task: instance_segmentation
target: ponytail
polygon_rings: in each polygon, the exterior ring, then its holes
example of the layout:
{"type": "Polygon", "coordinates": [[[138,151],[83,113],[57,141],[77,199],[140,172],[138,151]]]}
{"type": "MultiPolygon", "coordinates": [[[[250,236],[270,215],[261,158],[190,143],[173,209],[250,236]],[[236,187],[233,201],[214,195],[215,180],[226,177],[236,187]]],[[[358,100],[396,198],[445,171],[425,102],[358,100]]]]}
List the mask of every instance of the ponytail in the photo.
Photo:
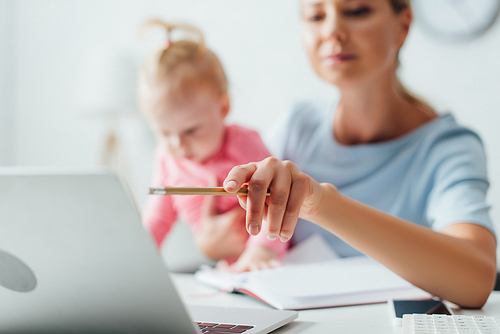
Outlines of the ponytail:
{"type": "Polygon", "coordinates": [[[228,87],[227,79],[221,63],[215,54],[206,47],[203,33],[196,27],[183,23],[168,23],[158,19],[151,19],[142,26],[140,32],[140,37],[144,37],[145,34],[155,28],[162,28],[166,33],[165,41],[147,57],[142,66],[139,75],[139,99],[143,101],[150,99],[153,91],[166,89],[180,96],[187,96],[195,83],[205,84],[217,94],[222,95],[227,93],[228,87]],[[180,34],[174,36],[174,32],[180,34]]]}
{"type": "Polygon", "coordinates": [[[164,63],[167,67],[175,65],[175,63],[182,61],[194,61],[202,57],[207,50],[205,44],[202,32],[197,28],[188,24],[180,23],[168,23],[158,19],[151,19],[144,24],[141,29],[141,36],[143,36],[154,28],[161,28],[165,30],[166,34],[165,43],[158,50],[159,62],[164,63]],[[183,38],[174,42],[172,39],[172,33],[173,31],[183,32],[183,38]]]}

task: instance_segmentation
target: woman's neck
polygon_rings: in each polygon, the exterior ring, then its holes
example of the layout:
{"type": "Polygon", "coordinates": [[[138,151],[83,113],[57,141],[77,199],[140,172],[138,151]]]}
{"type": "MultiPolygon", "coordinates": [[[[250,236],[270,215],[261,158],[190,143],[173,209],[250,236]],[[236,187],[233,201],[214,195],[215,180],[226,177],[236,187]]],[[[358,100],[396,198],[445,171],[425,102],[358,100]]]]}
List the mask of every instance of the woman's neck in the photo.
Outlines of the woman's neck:
{"type": "Polygon", "coordinates": [[[389,140],[399,137],[413,130],[427,122],[437,117],[435,112],[412,102],[403,95],[400,85],[395,77],[388,80],[380,80],[363,84],[358,83],[347,87],[340,87],[341,99],[336,109],[333,130],[335,138],[340,144],[349,145],[371,143],[389,140]]]}

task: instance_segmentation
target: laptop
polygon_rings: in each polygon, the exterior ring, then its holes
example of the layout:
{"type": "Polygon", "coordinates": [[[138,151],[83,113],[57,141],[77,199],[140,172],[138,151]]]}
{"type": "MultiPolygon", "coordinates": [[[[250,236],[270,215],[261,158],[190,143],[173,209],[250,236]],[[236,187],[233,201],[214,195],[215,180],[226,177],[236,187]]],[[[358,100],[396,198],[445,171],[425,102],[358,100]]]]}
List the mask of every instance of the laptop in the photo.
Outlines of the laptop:
{"type": "MultiPolygon", "coordinates": [[[[247,309],[188,306],[184,305],[152,240],[142,227],[139,215],[125,185],[115,174],[108,170],[55,171],[51,169],[25,169],[5,167],[0,169],[0,333],[200,333],[200,324],[213,332],[215,323],[240,325],[241,333],[267,333],[297,318],[297,312],[266,309],[247,309]]],[[[225,329],[228,325],[216,328],[225,329]]]]}

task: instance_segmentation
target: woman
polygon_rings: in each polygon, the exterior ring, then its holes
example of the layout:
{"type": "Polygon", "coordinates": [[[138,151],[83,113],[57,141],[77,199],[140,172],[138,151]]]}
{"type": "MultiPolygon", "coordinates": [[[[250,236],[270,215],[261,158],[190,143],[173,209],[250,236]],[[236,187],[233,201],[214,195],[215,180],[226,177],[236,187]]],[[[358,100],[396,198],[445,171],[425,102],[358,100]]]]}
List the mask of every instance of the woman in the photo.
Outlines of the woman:
{"type": "MultiPolygon", "coordinates": [[[[225,189],[231,193],[248,183],[249,197],[240,197],[240,203],[247,211],[247,230],[253,235],[260,232],[262,218],[269,223],[263,232],[270,239],[290,240],[295,230],[295,238],[314,230],[328,230],[330,244],[345,257],[360,253],[370,256],[413,284],[435,295],[465,307],[478,308],[484,305],[494,285],[496,273],[496,241],[485,200],[488,185],[483,146],[475,133],[458,125],[450,114],[438,116],[434,110],[410,94],[401,84],[396,75],[399,51],[407,36],[412,20],[409,0],[301,0],[303,41],[313,68],[320,77],[339,88],[341,99],[330,104],[306,103],[297,107],[278,131],[278,146],[273,148],[280,158],[293,161],[282,161],[272,158],[260,162],[234,167],[224,182],[225,189]],[[308,224],[300,221],[296,227],[298,216],[314,224],[308,224]],[[267,188],[272,194],[266,197],[267,188]]],[[[243,268],[256,259],[271,259],[273,254],[257,246],[241,257],[238,265],[243,268]]]]}

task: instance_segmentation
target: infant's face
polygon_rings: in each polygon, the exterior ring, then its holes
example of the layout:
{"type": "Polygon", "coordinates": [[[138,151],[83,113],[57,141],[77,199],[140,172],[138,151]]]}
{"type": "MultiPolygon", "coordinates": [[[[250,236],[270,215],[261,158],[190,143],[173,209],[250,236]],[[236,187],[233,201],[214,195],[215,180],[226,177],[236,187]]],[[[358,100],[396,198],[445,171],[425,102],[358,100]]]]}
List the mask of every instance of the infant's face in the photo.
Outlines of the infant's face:
{"type": "Polygon", "coordinates": [[[221,97],[214,93],[208,88],[202,86],[192,90],[188,98],[177,98],[173,97],[162,99],[162,103],[157,104],[160,109],[150,118],[152,125],[160,140],[160,145],[164,146],[170,153],[177,157],[185,158],[198,163],[202,162],[214,155],[220,150],[224,137],[225,126],[224,125],[224,119],[229,110],[229,101],[227,95],[221,97]]]}

